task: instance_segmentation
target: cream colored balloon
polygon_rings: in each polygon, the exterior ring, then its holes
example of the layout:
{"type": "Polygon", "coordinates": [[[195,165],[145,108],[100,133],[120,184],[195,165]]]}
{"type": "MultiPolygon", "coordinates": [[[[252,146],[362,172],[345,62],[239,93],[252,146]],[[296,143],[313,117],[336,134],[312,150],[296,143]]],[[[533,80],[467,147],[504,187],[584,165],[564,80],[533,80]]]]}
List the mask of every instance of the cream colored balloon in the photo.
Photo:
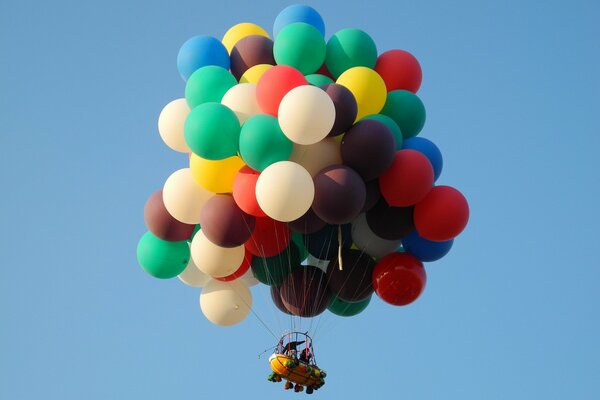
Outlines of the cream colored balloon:
{"type": "Polygon", "coordinates": [[[353,241],[359,249],[376,258],[380,258],[397,250],[401,244],[401,240],[387,240],[376,236],[369,227],[367,222],[366,215],[363,213],[356,218],[352,223],[351,232],[353,241]]]}
{"type": "Polygon", "coordinates": [[[254,286],[260,283],[256,278],[253,273],[251,267],[246,273],[239,278],[242,281],[249,287],[254,286]]]}
{"type": "Polygon", "coordinates": [[[326,138],[311,145],[303,145],[295,144],[289,160],[297,163],[303,166],[313,177],[324,168],[331,165],[342,164],[340,144],[335,138],[326,138]]]}
{"type": "Polygon", "coordinates": [[[201,211],[204,205],[214,194],[205,189],[197,183],[193,177],[189,168],[183,168],[173,173],[166,181],[163,188],[163,201],[168,212],[176,219],[181,222],[189,224],[199,224],[201,211]]]}
{"type": "Polygon", "coordinates": [[[332,128],[335,121],[335,107],[332,100],[327,93],[318,87],[310,85],[304,85],[295,88],[288,92],[283,98],[279,106],[278,113],[278,117],[281,129],[288,138],[295,143],[305,145],[309,145],[317,142],[326,137],[332,128]]]}
{"type": "Polygon", "coordinates": [[[242,83],[234,86],[226,92],[221,101],[222,104],[234,111],[240,123],[243,124],[248,118],[261,112],[256,100],[256,84],[248,83],[242,83]]]}
{"type": "Polygon", "coordinates": [[[252,305],[252,295],[248,287],[242,282],[238,280],[227,282],[223,282],[216,280],[210,280],[203,289],[200,295],[199,301],[201,310],[207,319],[214,324],[222,326],[229,326],[234,325],[242,321],[250,312],[252,305]]]}
{"type": "Polygon", "coordinates": [[[184,138],[184,123],[190,111],[190,109],[185,98],[181,98],[172,101],[163,108],[158,119],[158,131],[163,141],[172,149],[179,152],[187,153],[191,152],[184,138]]]}
{"type": "Polygon", "coordinates": [[[199,288],[204,287],[212,278],[201,271],[197,267],[194,263],[191,256],[189,262],[185,269],[178,277],[180,281],[189,286],[199,288]]]}
{"type": "Polygon", "coordinates": [[[191,256],[194,262],[201,271],[212,277],[218,278],[227,276],[237,271],[244,259],[245,250],[243,245],[231,248],[225,248],[212,243],[203,233],[200,229],[195,235],[191,244],[191,256]]]}
{"type": "Polygon", "coordinates": [[[262,171],[257,181],[255,192],[258,203],[261,209],[270,217],[278,221],[287,222],[295,220],[307,212],[312,204],[315,190],[313,181],[311,176],[305,168],[295,162],[287,161],[282,161],[272,164],[262,171]]]}

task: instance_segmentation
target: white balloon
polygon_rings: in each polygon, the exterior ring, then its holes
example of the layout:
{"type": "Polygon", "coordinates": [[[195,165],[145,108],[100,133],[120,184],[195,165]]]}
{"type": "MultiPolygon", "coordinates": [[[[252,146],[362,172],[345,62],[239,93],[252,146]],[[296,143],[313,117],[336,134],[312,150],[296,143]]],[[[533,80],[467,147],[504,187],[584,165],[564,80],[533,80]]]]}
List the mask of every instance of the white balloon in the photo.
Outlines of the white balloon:
{"type": "Polygon", "coordinates": [[[215,194],[208,191],[198,184],[193,177],[189,168],[183,168],[173,173],[166,181],[163,188],[163,201],[168,212],[176,219],[181,222],[189,224],[198,224],[200,220],[200,214],[204,204],[215,194]]]}
{"type": "Polygon", "coordinates": [[[376,258],[380,258],[397,250],[401,244],[401,240],[388,240],[380,238],[374,234],[368,225],[365,214],[364,213],[360,215],[353,221],[351,230],[352,234],[352,238],[357,247],[366,253],[376,258]]]}
{"type": "Polygon", "coordinates": [[[184,153],[188,153],[191,152],[184,138],[184,123],[190,111],[190,109],[185,98],[181,98],[172,101],[163,108],[158,119],[158,130],[161,137],[167,146],[176,151],[184,153]]]}
{"type": "Polygon", "coordinates": [[[189,286],[199,288],[204,287],[212,278],[198,269],[192,260],[191,256],[189,262],[186,268],[178,277],[180,281],[189,286]]]}
{"type": "Polygon", "coordinates": [[[251,116],[261,113],[261,111],[256,100],[256,84],[250,83],[241,83],[234,86],[226,92],[221,101],[222,104],[234,111],[241,125],[251,116]]]}
{"type": "Polygon", "coordinates": [[[335,138],[326,138],[311,145],[304,145],[294,144],[292,153],[289,160],[297,163],[303,166],[313,177],[323,169],[331,165],[342,164],[340,144],[335,138]]]}
{"type": "Polygon", "coordinates": [[[256,278],[253,273],[251,267],[246,273],[239,278],[242,281],[249,287],[254,286],[260,283],[256,278]]]}
{"type": "Polygon", "coordinates": [[[280,126],[285,135],[293,142],[304,145],[309,145],[317,142],[326,137],[332,128],[335,121],[335,107],[333,102],[327,93],[318,87],[310,85],[303,85],[290,90],[283,98],[279,106],[278,113],[278,117],[280,126]]]}
{"type": "Polygon", "coordinates": [[[222,326],[229,326],[234,325],[242,321],[250,312],[252,305],[252,294],[246,285],[242,282],[238,280],[227,282],[223,282],[216,280],[210,280],[203,289],[200,295],[199,302],[201,310],[207,319],[214,324],[222,326]]]}
{"type": "Polygon", "coordinates": [[[221,247],[213,243],[207,238],[200,229],[194,236],[191,245],[191,256],[199,269],[206,274],[212,277],[219,278],[228,276],[237,271],[244,259],[245,250],[243,245],[230,248],[221,247]]]}

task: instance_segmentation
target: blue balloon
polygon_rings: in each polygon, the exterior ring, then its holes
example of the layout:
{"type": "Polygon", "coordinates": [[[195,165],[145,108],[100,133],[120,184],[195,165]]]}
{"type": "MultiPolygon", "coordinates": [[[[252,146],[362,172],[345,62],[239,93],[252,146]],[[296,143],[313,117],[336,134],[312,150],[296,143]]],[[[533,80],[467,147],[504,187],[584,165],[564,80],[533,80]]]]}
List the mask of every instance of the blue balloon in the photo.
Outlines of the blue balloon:
{"type": "Polygon", "coordinates": [[[177,67],[181,76],[185,81],[197,70],[202,67],[212,65],[219,66],[227,70],[230,68],[230,59],[227,50],[219,40],[211,36],[200,35],[190,38],[180,48],[177,58],[177,67]]]}
{"type": "Polygon", "coordinates": [[[402,149],[410,149],[419,151],[427,157],[431,163],[433,167],[434,173],[434,181],[438,179],[442,171],[443,165],[443,160],[442,155],[438,147],[434,143],[427,139],[422,137],[413,137],[404,140],[402,145],[402,149]]]}
{"type": "MultiPolygon", "coordinates": [[[[312,256],[322,260],[332,260],[338,256],[338,225],[327,225],[323,228],[315,233],[304,235],[304,239],[305,247],[312,256]]],[[[342,247],[346,248],[350,248],[353,242],[351,236],[351,224],[341,225],[342,237],[342,247]]]]}
{"type": "Polygon", "coordinates": [[[449,252],[453,245],[454,239],[442,242],[436,242],[428,240],[419,236],[417,232],[413,230],[413,232],[401,240],[403,246],[405,251],[410,253],[423,262],[430,262],[438,260],[445,256],[449,252]]]}
{"type": "Polygon", "coordinates": [[[275,20],[273,28],[273,34],[275,38],[281,29],[287,25],[298,22],[303,22],[311,25],[321,32],[324,37],[325,33],[325,27],[324,22],[320,14],[312,7],[304,5],[297,4],[289,6],[279,13],[275,20]]]}

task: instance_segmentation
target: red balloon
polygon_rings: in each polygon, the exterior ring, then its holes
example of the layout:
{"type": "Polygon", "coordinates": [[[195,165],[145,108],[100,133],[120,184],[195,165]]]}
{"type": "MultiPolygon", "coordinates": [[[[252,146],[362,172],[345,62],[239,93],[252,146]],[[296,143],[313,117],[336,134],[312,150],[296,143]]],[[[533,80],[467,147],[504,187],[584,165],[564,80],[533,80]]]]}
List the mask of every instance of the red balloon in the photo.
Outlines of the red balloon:
{"type": "Polygon", "coordinates": [[[416,300],[422,292],[426,283],[426,273],[421,262],[415,257],[408,253],[391,253],[380,259],[373,272],[373,286],[376,293],[381,299],[390,304],[399,306],[408,304],[416,300]]]}
{"type": "Polygon", "coordinates": [[[264,258],[274,256],[279,254],[285,250],[289,244],[291,234],[287,223],[276,221],[268,217],[256,218],[255,227],[250,239],[245,244],[245,248],[253,255],[264,258]]]}
{"type": "Polygon", "coordinates": [[[448,186],[435,186],[424,199],[415,206],[414,213],[414,221],[417,231],[421,237],[433,241],[441,242],[452,239],[460,234],[465,228],[469,218],[469,207],[466,198],[455,188],[448,186]]]}
{"type": "Polygon", "coordinates": [[[233,197],[239,208],[248,214],[258,217],[265,217],[266,215],[257,202],[255,192],[256,183],[260,174],[256,171],[245,165],[237,174],[234,179],[233,188],[233,197]]]}
{"type": "Polygon", "coordinates": [[[416,58],[410,53],[403,50],[391,50],[381,54],[378,58],[376,63],[375,70],[382,78],[386,85],[388,92],[395,90],[407,90],[416,93],[421,85],[422,77],[422,73],[420,65],[416,58]]]}
{"type": "Polygon", "coordinates": [[[218,278],[214,278],[214,279],[225,282],[232,281],[242,276],[250,269],[251,263],[253,257],[251,253],[245,248],[245,253],[244,258],[239,268],[235,272],[230,275],[223,277],[218,278]]]}
{"type": "Polygon", "coordinates": [[[326,63],[322,63],[324,64],[314,73],[319,74],[326,76],[330,78],[334,81],[337,79],[331,74],[326,65],[326,63]]]}
{"type": "Polygon", "coordinates": [[[426,156],[415,150],[405,149],[397,151],[391,166],[380,176],[379,181],[380,188],[382,195],[390,206],[397,207],[407,207],[415,204],[422,200],[432,188],[434,180],[434,173],[432,165],[426,156]]]}
{"type": "Polygon", "coordinates": [[[257,84],[256,93],[257,103],[263,112],[274,116],[278,116],[278,109],[281,101],[286,94],[295,87],[308,84],[307,80],[301,72],[292,67],[284,65],[278,65],[269,69],[262,75],[257,84]]]}
{"type": "Polygon", "coordinates": [[[168,241],[181,241],[190,239],[194,230],[196,225],[192,224],[186,224],[177,220],[169,214],[163,202],[162,189],[151,195],[147,201],[144,210],[144,219],[148,230],[161,239],[168,241]]]}

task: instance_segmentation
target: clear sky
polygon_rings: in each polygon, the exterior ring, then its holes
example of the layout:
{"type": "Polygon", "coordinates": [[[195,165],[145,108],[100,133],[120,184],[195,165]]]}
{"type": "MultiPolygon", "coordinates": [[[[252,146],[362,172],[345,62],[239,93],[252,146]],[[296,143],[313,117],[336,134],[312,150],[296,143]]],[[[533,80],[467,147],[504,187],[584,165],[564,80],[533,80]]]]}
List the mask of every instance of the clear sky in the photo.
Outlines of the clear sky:
{"type": "MultiPolygon", "coordinates": [[[[595,1],[346,1],[311,2],[326,20],[327,37],[342,28],[355,27],[369,32],[381,51],[398,48],[412,52],[422,64],[424,80],[419,95],[427,108],[427,122],[421,134],[437,143],[446,161],[439,183],[456,186],[470,199],[471,222],[444,259],[427,265],[427,289],[417,302],[401,309],[374,298],[366,312],[348,320],[327,313],[319,321],[321,329],[315,343],[318,359],[329,375],[326,385],[313,396],[325,399],[600,399],[600,263],[597,256],[600,194],[600,100],[599,3],[595,1]]],[[[265,359],[256,356],[275,341],[252,314],[240,325],[225,329],[209,324],[198,308],[198,291],[177,281],[154,280],[142,271],[135,258],[136,243],[144,231],[143,204],[186,159],[163,145],[156,128],[158,113],[167,102],[183,96],[184,85],[176,69],[176,52],[186,39],[199,33],[220,37],[231,25],[249,20],[270,30],[277,13],[290,3],[275,1],[52,1],[2,0],[0,7],[0,146],[1,152],[0,399],[186,399],[279,398],[297,396],[266,380],[269,368],[265,359]]],[[[282,329],[264,290],[253,289],[256,312],[276,331],[282,329]]]]}

